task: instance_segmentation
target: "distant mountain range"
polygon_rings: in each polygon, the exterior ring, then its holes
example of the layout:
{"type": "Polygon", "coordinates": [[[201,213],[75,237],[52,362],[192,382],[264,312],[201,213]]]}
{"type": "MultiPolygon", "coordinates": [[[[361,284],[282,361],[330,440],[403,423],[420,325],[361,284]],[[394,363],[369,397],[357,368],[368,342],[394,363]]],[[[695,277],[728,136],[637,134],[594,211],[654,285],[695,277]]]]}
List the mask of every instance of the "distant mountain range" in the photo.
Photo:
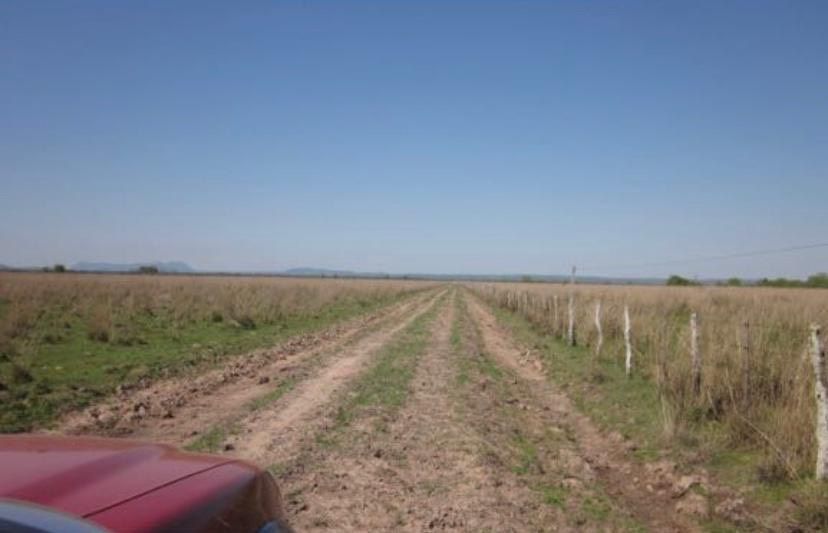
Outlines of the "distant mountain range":
{"type": "Polygon", "coordinates": [[[153,266],[157,268],[160,272],[175,273],[194,273],[196,270],[186,263],[178,261],[170,261],[168,262],[119,263],[101,262],[80,262],[71,266],[70,269],[75,271],[98,272],[133,272],[139,270],[140,267],[153,266]]]}

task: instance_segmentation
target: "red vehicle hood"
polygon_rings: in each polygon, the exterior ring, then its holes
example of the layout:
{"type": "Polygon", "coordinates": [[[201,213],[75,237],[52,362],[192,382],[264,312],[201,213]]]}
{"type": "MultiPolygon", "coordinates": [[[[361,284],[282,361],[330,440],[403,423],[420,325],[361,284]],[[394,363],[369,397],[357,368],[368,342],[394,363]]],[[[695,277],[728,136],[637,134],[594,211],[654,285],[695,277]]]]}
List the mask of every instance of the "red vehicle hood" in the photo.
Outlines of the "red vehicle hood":
{"type": "Polygon", "coordinates": [[[21,436],[7,435],[0,438],[0,498],[10,498],[32,502],[61,510],[77,516],[88,516],[187,477],[215,468],[233,461],[215,457],[180,453],[170,447],[125,440],[27,435],[21,436]]]}

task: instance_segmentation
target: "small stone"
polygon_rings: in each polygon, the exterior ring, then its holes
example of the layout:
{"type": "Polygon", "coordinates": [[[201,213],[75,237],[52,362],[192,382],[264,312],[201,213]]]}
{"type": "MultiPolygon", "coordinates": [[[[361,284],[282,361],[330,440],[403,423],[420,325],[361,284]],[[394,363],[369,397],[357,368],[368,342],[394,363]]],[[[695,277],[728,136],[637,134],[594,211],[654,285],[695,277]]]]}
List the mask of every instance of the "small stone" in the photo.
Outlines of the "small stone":
{"type": "Polygon", "coordinates": [[[688,493],[676,504],[675,508],[676,512],[701,518],[707,518],[709,514],[708,503],[707,499],[702,495],[695,493],[688,493]]]}
{"type": "Polygon", "coordinates": [[[714,510],[715,514],[729,521],[739,525],[745,525],[750,523],[750,518],[745,508],[745,501],[741,498],[727,498],[716,506],[714,510]]]}
{"type": "Polygon", "coordinates": [[[97,418],[97,423],[101,425],[106,427],[110,426],[114,424],[117,418],[113,412],[109,411],[102,411],[97,418]]]}
{"type": "Polygon", "coordinates": [[[571,490],[580,488],[582,485],[582,483],[578,478],[568,477],[563,480],[562,484],[564,488],[571,490]]]}
{"type": "Polygon", "coordinates": [[[672,486],[672,494],[673,498],[679,498],[688,492],[690,488],[701,483],[699,476],[691,475],[684,475],[672,486]]]}
{"type": "Polygon", "coordinates": [[[235,445],[232,443],[228,443],[230,442],[224,444],[224,451],[231,451],[235,450],[235,445]]]}

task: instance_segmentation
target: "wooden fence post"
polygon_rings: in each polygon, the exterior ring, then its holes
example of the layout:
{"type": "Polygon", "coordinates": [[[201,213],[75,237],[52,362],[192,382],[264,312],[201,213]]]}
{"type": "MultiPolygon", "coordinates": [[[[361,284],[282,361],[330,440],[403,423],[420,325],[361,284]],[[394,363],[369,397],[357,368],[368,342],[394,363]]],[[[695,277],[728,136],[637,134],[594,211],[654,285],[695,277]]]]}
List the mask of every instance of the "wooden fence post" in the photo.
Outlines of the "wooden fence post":
{"type": "Polygon", "coordinates": [[[742,396],[742,400],[743,410],[750,406],[751,386],[750,366],[751,364],[751,349],[750,326],[749,321],[744,320],[741,325],[739,339],[739,346],[741,358],[742,396]]]}
{"type": "Polygon", "coordinates": [[[815,474],[816,479],[821,480],[825,479],[828,474],[828,376],[826,376],[825,359],[825,354],[820,337],[820,326],[813,324],[810,329],[811,333],[811,359],[814,371],[815,395],[817,406],[816,434],[817,442],[817,460],[815,474]]]}
{"type": "Polygon", "coordinates": [[[595,311],[595,324],[597,332],[596,355],[599,357],[603,343],[603,335],[601,321],[601,302],[600,300],[596,302],[595,311]]]}
{"type": "Polygon", "coordinates": [[[691,357],[692,373],[693,391],[697,396],[701,390],[701,356],[699,352],[698,337],[699,337],[698,330],[697,316],[696,312],[692,312],[690,317],[691,339],[691,357]]]}
{"type": "Polygon", "coordinates": [[[554,332],[556,336],[560,336],[560,332],[559,309],[558,295],[556,293],[553,297],[554,315],[553,324],[554,332]]]}
{"type": "Polygon", "coordinates": [[[624,305],[624,335],[626,355],[625,356],[625,372],[628,377],[630,377],[632,368],[632,358],[631,335],[631,325],[630,321],[629,308],[627,304],[624,305]]]}
{"type": "Polygon", "coordinates": [[[567,338],[569,346],[576,346],[575,329],[575,320],[574,297],[574,290],[576,267],[573,265],[572,270],[570,284],[570,290],[568,310],[569,320],[567,338]]]}

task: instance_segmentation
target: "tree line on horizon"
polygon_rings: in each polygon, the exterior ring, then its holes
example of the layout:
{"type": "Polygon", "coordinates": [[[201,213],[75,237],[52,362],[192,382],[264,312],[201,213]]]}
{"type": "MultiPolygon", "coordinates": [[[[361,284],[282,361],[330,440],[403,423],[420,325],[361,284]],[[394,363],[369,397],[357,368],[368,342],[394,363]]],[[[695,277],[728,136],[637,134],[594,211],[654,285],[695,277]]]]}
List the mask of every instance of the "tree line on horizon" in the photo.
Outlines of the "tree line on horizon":
{"type": "MultiPolygon", "coordinates": [[[[771,287],[794,288],[828,288],[828,273],[823,272],[810,275],[806,280],[792,279],[781,277],[771,279],[769,278],[763,278],[754,282],[747,282],[737,277],[732,277],[717,284],[725,286],[748,286],[771,287]]],[[[666,285],[671,286],[698,286],[703,284],[699,282],[677,275],[672,275],[666,280],[666,285]]]]}

